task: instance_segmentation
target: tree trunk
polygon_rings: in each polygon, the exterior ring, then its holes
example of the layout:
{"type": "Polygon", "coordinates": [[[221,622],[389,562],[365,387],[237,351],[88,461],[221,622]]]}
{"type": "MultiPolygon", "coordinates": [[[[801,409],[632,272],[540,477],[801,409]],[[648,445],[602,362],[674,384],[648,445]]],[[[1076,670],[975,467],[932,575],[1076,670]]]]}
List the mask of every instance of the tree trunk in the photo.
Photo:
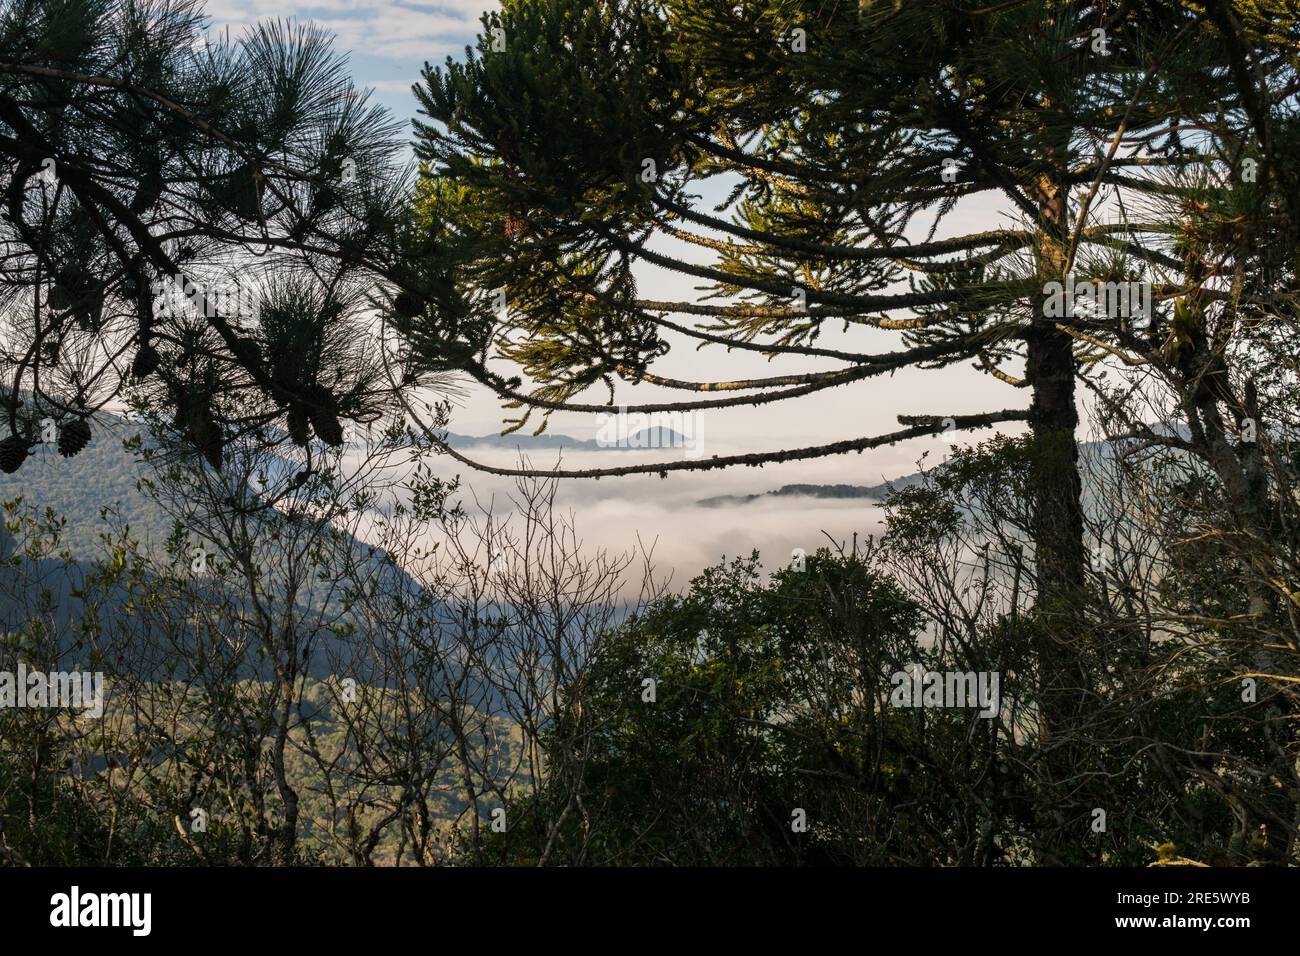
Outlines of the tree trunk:
{"type": "MultiPolygon", "coordinates": [[[[1027,375],[1033,391],[1029,419],[1034,441],[1029,476],[1037,582],[1034,635],[1039,684],[1039,735],[1042,756],[1039,775],[1038,833],[1040,862],[1054,864],[1082,862],[1092,819],[1076,794],[1080,765],[1077,732],[1083,717],[1082,701],[1086,683],[1082,665],[1084,564],[1083,520],[1076,434],[1078,416],[1075,401],[1075,364],[1072,337],[1055,326],[1060,320],[1046,314],[1045,294],[1036,302],[1027,344],[1027,375]]],[[[1042,216],[1037,259],[1039,282],[1064,281],[1068,224],[1067,190],[1058,179],[1043,178],[1038,184],[1038,200],[1042,216]]]]}

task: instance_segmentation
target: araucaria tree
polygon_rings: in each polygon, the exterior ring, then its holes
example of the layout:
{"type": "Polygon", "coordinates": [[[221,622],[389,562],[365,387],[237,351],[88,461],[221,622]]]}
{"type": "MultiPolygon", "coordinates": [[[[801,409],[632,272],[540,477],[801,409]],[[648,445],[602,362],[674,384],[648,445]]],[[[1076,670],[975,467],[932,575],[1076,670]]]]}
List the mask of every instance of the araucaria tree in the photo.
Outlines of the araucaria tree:
{"type": "MultiPolygon", "coordinates": [[[[416,353],[451,355],[458,366],[530,414],[563,410],[598,412],[615,403],[620,383],[649,383],[686,393],[682,400],[627,405],[631,412],[694,411],[789,401],[909,367],[942,368],[969,362],[1027,395],[1011,409],[900,417],[900,430],[807,448],[547,474],[594,476],[760,464],[863,450],[911,437],[1024,419],[1029,426],[1039,744],[1040,858],[1065,860],[1086,829],[1083,721],[1091,682],[1082,662],[1092,636],[1082,610],[1088,561],[1077,464],[1078,382],[1090,383],[1112,357],[1212,348],[1192,317],[1199,304],[1224,298],[1180,209],[1170,211],[1171,178],[1192,166],[1216,175],[1214,217],[1235,202],[1258,223],[1290,210],[1296,195],[1288,156],[1297,19],[1278,4],[1021,2],[750,0],[595,1],[514,0],[486,20],[476,51],[425,72],[418,151],[427,172],[422,203],[447,284],[427,283],[396,317],[416,353]],[[717,374],[710,382],[657,376],[653,364],[676,346],[718,346],[717,374]],[[635,278],[656,269],[697,279],[704,294],[687,302],[645,298],[635,278]],[[800,364],[788,374],[737,380],[723,369],[723,356],[742,351],[800,364]],[[1006,213],[1005,221],[958,229],[963,199],[994,196],[1006,213]],[[892,334],[893,348],[869,353],[833,340],[862,327],[892,334]],[[724,187],[725,201],[712,209],[700,197],[710,181],[724,187]]],[[[1243,404],[1224,383],[1208,397],[1241,421],[1243,404]]],[[[1294,249],[1294,230],[1273,234],[1272,248],[1294,249]]]]}

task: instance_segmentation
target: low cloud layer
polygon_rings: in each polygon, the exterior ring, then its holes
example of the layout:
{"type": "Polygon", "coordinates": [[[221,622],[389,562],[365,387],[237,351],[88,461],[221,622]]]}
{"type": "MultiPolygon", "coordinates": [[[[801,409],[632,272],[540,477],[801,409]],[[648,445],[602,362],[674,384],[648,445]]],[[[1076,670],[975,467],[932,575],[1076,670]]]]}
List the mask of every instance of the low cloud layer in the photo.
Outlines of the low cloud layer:
{"type": "MultiPolygon", "coordinates": [[[[923,449],[918,445],[884,450],[873,456],[856,456],[763,468],[736,468],[717,471],[670,473],[666,478],[650,475],[561,480],[556,497],[557,508],[571,514],[587,551],[625,552],[637,546],[638,538],[647,549],[653,547],[655,565],[662,573],[672,569],[674,586],[681,586],[702,569],[718,561],[759,550],[768,569],[788,563],[794,547],[810,553],[834,540],[850,546],[854,532],[861,536],[880,532],[881,508],[868,499],[829,499],[806,496],[780,496],[738,505],[704,506],[700,500],[720,495],[762,494],[789,483],[873,485],[914,472],[923,449]]],[[[462,497],[466,505],[491,506],[497,515],[511,511],[516,479],[476,473],[446,458],[434,460],[435,472],[446,478],[459,474],[466,489],[462,497]]],[[[666,450],[651,452],[565,452],[559,464],[566,470],[675,459],[682,453],[666,450]]],[[[483,463],[501,466],[518,465],[518,455],[502,450],[477,447],[462,450],[483,463]]],[[[533,468],[544,469],[556,466],[555,452],[533,453],[527,459],[533,468]]]]}

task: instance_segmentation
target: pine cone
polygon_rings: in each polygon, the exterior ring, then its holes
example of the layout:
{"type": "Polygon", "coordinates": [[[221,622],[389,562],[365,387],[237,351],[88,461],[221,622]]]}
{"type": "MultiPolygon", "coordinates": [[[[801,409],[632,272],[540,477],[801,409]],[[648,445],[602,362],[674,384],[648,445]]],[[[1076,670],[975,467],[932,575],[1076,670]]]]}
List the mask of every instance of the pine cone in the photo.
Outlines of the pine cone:
{"type": "Polygon", "coordinates": [[[129,205],[129,209],[133,214],[140,215],[154,206],[160,197],[164,186],[163,177],[155,170],[151,170],[142,177],[138,188],[129,205]]]}
{"type": "Polygon", "coordinates": [[[197,447],[214,470],[218,472],[222,471],[222,455],[224,448],[224,436],[209,409],[203,408],[193,414],[189,431],[191,440],[197,447]]]}
{"type": "Polygon", "coordinates": [[[85,279],[80,270],[73,266],[64,266],[57,274],[54,282],[51,286],[47,295],[47,307],[57,312],[64,312],[76,306],[80,299],[81,286],[85,279]]]}
{"type": "Polygon", "coordinates": [[[423,312],[423,303],[419,297],[407,291],[400,291],[394,299],[393,306],[395,312],[403,318],[410,319],[420,316],[423,312]]]}
{"type": "Polygon", "coordinates": [[[142,344],[138,350],[132,364],[131,373],[134,378],[146,378],[157,370],[161,363],[160,354],[150,344],[142,344]]]}
{"type": "Polygon", "coordinates": [[[337,408],[333,395],[323,388],[317,388],[313,397],[316,401],[307,409],[311,423],[317,435],[327,444],[333,447],[341,447],[344,442],[342,427],[337,415],[337,408]]]}
{"type": "Polygon", "coordinates": [[[75,307],[75,320],[80,330],[87,331],[99,331],[102,325],[102,319],[105,302],[103,290],[96,287],[90,287],[83,295],[75,307]]]}
{"type": "Polygon", "coordinates": [[[247,220],[258,219],[263,186],[263,180],[250,165],[244,164],[229,174],[216,180],[213,191],[220,202],[240,217],[247,220]]]}
{"type": "Polygon", "coordinates": [[[13,474],[19,469],[28,456],[29,443],[17,435],[11,435],[0,442],[0,470],[7,474],[13,474]]]}
{"type": "Polygon", "coordinates": [[[504,129],[499,132],[497,139],[498,154],[508,166],[515,167],[519,166],[519,156],[517,144],[511,131],[504,129]]]}
{"type": "Polygon", "coordinates": [[[91,438],[91,430],[85,419],[75,418],[59,429],[58,450],[63,457],[68,458],[75,456],[88,444],[91,438]]]}
{"type": "Polygon", "coordinates": [[[223,462],[224,440],[218,428],[216,431],[217,438],[203,446],[202,450],[204,457],[213,470],[220,473],[222,469],[223,462]]]}
{"type": "Polygon", "coordinates": [[[327,184],[319,187],[313,199],[313,211],[325,212],[337,205],[337,193],[327,184]]]}
{"type": "Polygon", "coordinates": [[[300,406],[296,404],[290,407],[287,418],[288,433],[292,441],[299,446],[306,446],[310,439],[308,428],[308,416],[305,410],[300,406]]]}

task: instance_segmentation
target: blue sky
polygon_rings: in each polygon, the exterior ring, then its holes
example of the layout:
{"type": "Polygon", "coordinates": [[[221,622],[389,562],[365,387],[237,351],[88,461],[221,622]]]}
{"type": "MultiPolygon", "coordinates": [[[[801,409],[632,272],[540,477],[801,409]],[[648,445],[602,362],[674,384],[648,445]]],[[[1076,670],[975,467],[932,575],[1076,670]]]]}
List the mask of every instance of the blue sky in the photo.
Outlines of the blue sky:
{"type": "Polygon", "coordinates": [[[413,115],[415,106],[409,91],[426,61],[438,65],[449,55],[458,56],[479,31],[479,20],[484,11],[499,8],[499,4],[482,0],[449,0],[435,3],[410,0],[212,0],[206,5],[215,29],[230,28],[232,35],[261,20],[288,18],[313,21],[336,35],[339,50],[347,53],[357,85],[374,88],[375,99],[405,119],[413,115]]]}

